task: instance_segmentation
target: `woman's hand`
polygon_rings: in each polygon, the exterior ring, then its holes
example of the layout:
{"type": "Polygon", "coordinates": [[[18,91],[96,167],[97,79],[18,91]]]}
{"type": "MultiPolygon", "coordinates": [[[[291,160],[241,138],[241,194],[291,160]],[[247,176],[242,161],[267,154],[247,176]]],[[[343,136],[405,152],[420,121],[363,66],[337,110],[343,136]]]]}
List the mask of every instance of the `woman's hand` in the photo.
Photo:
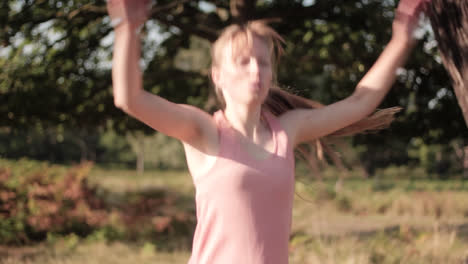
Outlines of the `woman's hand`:
{"type": "Polygon", "coordinates": [[[416,43],[416,41],[413,35],[414,31],[417,27],[420,13],[424,11],[428,3],[430,3],[430,0],[401,0],[399,3],[395,13],[395,18],[393,22],[392,29],[393,29],[392,38],[393,39],[399,42],[402,42],[410,45],[416,43]]]}
{"type": "Polygon", "coordinates": [[[109,15],[111,19],[112,26],[116,28],[121,25],[124,24],[131,26],[131,28],[136,29],[140,27],[147,19],[151,7],[150,0],[107,0],[107,8],[109,15]]]}

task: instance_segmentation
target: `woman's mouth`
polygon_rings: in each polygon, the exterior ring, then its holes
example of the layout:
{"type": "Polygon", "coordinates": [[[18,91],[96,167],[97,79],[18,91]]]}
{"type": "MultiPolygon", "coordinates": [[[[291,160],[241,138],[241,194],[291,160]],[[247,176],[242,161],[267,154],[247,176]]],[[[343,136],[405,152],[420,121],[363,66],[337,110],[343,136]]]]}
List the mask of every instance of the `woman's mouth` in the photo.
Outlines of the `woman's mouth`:
{"type": "Polygon", "coordinates": [[[261,86],[261,83],[259,82],[251,82],[250,85],[251,87],[256,89],[260,90],[261,86]]]}

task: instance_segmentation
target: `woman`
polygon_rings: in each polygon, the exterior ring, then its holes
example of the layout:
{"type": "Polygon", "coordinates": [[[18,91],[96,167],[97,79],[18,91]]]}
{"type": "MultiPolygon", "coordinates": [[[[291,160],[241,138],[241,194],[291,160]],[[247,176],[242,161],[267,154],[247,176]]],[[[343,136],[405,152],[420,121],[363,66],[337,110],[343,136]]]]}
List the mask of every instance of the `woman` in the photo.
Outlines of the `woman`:
{"type": "Polygon", "coordinates": [[[294,186],[294,164],[293,149],[299,144],[317,139],[347,127],[363,119],[373,112],[395,81],[396,70],[403,65],[415,42],[412,36],[422,1],[401,0],[397,17],[394,21],[392,38],[374,65],[357,85],[353,94],[346,99],[327,106],[313,108],[311,103],[276,89],[274,68],[282,39],[273,29],[261,22],[251,22],[244,25],[233,25],[225,29],[213,46],[211,78],[223,107],[212,116],[193,106],[172,103],[142,89],[142,80],[138,62],[140,57],[139,40],[135,33],[145,20],[147,12],[147,1],[114,1],[108,2],[108,9],[112,20],[119,22],[115,29],[115,42],[112,74],[115,105],[158,131],[182,141],[184,147],[188,165],[196,190],[197,217],[198,221],[193,243],[192,255],[189,263],[256,263],[288,263],[288,243],[291,221],[294,186]]]}

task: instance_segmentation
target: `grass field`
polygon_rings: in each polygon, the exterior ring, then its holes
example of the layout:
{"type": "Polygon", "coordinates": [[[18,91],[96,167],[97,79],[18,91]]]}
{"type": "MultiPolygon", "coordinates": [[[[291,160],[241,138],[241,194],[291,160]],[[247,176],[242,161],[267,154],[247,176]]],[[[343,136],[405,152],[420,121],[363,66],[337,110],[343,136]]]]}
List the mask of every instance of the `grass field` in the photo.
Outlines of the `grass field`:
{"type": "MultiPolygon", "coordinates": [[[[398,180],[368,180],[357,179],[344,181],[339,193],[334,192],[334,181],[312,182],[305,184],[297,181],[292,232],[290,242],[290,263],[330,263],[362,264],[371,263],[457,263],[464,264],[468,263],[468,184],[462,181],[398,180]]],[[[73,235],[51,239],[38,245],[18,248],[0,247],[0,263],[15,264],[43,263],[48,264],[68,264],[89,263],[109,264],[146,263],[177,264],[187,263],[190,256],[189,248],[183,245],[177,250],[169,252],[150,242],[140,241],[133,243],[121,241],[110,243],[94,238],[79,238],[73,235]]],[[[192,210],[195,206],[193,198],[194,190],[190,176],[185,172],[169,172],[153,171],[138,175],[133,171],[117,170],[107,170],[96,168],[91,173],[90,182],[115,195],[131,191],[136,192],[152,189],[164,188],[178,197],[177,206],[192,210]]]]}

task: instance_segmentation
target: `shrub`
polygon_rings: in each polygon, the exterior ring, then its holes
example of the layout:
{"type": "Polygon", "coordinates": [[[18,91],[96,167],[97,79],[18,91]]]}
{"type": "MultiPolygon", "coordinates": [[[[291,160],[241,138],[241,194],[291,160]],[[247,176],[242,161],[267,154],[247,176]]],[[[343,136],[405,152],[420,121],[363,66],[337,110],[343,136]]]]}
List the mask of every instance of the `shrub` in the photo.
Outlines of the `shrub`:
{"type": "Polygon", "coordinates": [[[88,234],[94,228],[102,226],[106,223],[106,213],[104,204],[95,194],[97,189],[89,187],[86,183],[86,177],[92,165],[91,163],[84,163],[67,170],[63,168],[51,166],[43,163],[20,160],[14,168],[3,165],[0,169],[0,224],[2,228],[0,235],[0,243],[22,243],[34,240],[41,240],[46,238],[47,232],[88,234]]]}
{"type": "Polygon", "coordinates": [[[195,221],[195,215],[192,211],[188,212],[178,209],[175,204],[177,196],[162,189],[139,193],[127,193],[117,204],[106,201],[105,197],[108,193],[88,184],[87,179],[93,163],[83,163],[70,168],[49,165],[48,163],[23,160],[16,162],[10,162],[0,159],[0,244],[21,244],[44,240],[53,236],[67,236],[71,235],[86,236],[91,235],[89,239],[101,239],[108,240],[123,239],[158,238],[165,239],[170,236],[190,237],[195,221]]]}
{"type": "Polygon", "coordinates": [[[338,210],[344,212],[350,212],[353,208],[352,202],[351,198],[350,198],[345,195],[339,195],[336,199],[336,205],[338,210]]]}

